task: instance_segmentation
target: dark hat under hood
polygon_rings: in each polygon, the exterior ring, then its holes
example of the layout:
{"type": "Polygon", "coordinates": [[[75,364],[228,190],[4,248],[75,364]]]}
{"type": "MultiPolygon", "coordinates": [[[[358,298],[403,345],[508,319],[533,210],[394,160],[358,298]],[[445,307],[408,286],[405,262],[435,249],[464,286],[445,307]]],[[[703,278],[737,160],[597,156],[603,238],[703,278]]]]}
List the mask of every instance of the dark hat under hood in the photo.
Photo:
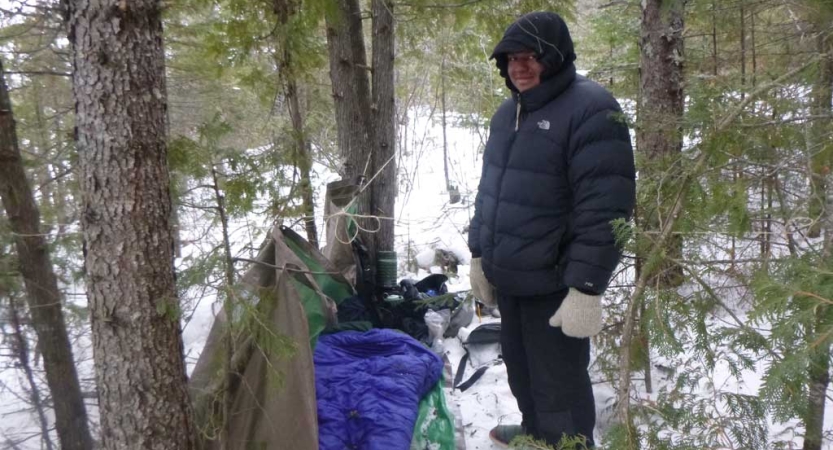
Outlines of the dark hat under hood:
{"type": "Polygon", "coordinates": [[[523,51],[534,51],[538,56],[538,61],[545,67],[541,77],[542,81],[549,79],[571,64],[576,58],[572,40],[567,26],[563,19],[557,14],[549,12],[532,12],[521,17],[507,28],[501,40],[494,49],[490,59],[494,58],[501,75],[505,80],[507,86],[513,91],[518,92],[508,77],[508,54],[523,51]]]}

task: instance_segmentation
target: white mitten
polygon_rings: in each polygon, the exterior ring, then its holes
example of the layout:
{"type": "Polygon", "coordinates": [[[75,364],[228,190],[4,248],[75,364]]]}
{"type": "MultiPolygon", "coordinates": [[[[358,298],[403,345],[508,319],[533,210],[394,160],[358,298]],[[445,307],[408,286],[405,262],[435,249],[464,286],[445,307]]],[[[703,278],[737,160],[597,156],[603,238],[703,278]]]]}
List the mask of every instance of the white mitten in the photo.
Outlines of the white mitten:
{"type": "Polygon", "coordinates": [[[589,295],[571,287],[568,293],[559,308],[549,320],[550,326],[557,327],[561,327],[564,334],[571,337],[580,338],[585,338],[593,336],[599,333],[602,328],[602,318],[601,295],[589,295]]]}
{"type": "Polygon", "coordinates": [[[494,287],[488,282],[482,269],[481,258],[477,258],[472,258],[470,268],[470,281],[472,288],[472,294],[484,304],[489,307],[497,307],[497,300],[494,287]]]}

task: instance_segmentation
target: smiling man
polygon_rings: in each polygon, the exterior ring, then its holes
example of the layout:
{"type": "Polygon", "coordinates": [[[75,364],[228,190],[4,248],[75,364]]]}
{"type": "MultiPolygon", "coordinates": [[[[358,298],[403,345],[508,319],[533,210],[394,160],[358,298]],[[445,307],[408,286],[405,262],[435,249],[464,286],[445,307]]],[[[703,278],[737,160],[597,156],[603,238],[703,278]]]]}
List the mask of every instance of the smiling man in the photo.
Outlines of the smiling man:
{"type": "Polygon", "coordinates": [[[603,87],[575,73],[573,44],[565,22],[556,13],[538,12],[524,15],[509,27],[491,55],[512,94],[493,115],[468,243],[472,253],[471,278],[473,294],[488,304],[500,306],[502,354],[507,368],[510,387],[522,414],[522,425],[500,425],[491,430],[491,439],[504,447],[517,435],[527,434],[555,446],[563,436],[585,436],[588,448],[593,446],[595,403],[588,368],[590,357],[590,338],[602,330],[602,297],[620,257],[611,221],[630,218],[635,202],[635,167],[629,133],[617,101],[603,87]]]}
{"type": "Polygon", "coordinates": [[[541,75],[544,70],[544,66],[539,62],[537,54],[531,51],[524,51],[508,54],[506,57],[508,64],[508,73],[511,82],[515,87],[519,93],[521,93],[540,84],[540,79],[541,75]]]}

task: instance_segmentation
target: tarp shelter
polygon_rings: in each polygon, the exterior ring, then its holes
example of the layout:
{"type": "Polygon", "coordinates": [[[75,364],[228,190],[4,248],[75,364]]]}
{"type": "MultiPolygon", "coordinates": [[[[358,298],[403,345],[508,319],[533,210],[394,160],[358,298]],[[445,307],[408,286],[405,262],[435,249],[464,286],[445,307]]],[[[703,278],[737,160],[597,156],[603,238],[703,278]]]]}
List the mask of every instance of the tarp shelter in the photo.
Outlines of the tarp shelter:
{"type": "MultiPolygon", "coordinates": [[[[313,353],[318,336],[326,330],[337,329],[336,303],[354,294],[353,286],[344,276],[345,269],[337,267],[295,232],[284,227],[275,227],[254,263],[234,291],[232,326],[233,356],[227,359],[227,334],[229,319],[223,311],[218,314],[191,378],[190,387],[203,450],[220,449],[218,420],[224,408],[224,387],[228,384],[230,414],[227,439],[229,449],[271,449],[313,450],[319,448],[313,353]]],[[[455,436],[454,421],[445,402],[440,383],[421,401],[411,449],[453,450],[462,448],[460,436],[455,436]]],[[[339,245],[351,245],[344,240],[339,245]]]]}
{"type": "MultiPolygon", "coordinates": [[[[314,341],[324,328],[335,323],[335,302],[323,290],[343,295],[351,293],[352,287],[335,268],[297,234],[285,228],[276,227],[236,292],[233,326],[234,351],[231,360],[231,372],[240,375],[230,377],[231,414],[229,420],[229,449],[318,449],[318,434],[312,351],[314,341]],[[299,257],[293,247],[301,250],[305,258],[299,257]]],[[[217,418],[221,416],[227,357],[225,341],[229,319],[222,310],[216,317],[205,346],[191,377],[190,388],[204,449],[220,449],[217,418]]]]}

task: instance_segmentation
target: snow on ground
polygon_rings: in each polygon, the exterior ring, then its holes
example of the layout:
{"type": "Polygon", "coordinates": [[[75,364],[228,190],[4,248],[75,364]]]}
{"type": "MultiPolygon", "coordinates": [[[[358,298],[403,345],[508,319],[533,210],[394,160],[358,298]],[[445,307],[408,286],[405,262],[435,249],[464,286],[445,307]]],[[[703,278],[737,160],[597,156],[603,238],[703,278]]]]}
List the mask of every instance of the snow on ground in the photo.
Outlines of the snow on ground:
{"type": "MultiPolygon", "coordinates": [[[[482,145],[477,133],[453,127],[447,131],[449,164],[453,182],[461,192],[461,202],[450,205],[445,179],[443,161],[442,129],[437,126],[424,130],[432,124],[423,116],[415,114],[414,128],[422,131],[409,133],[410,136],[427,136],[421,142],[409,142],[408,147],[417,149],[399,164],[406,167],[418,167],[410,181],[415,192],[397,198],[398,219],[396,225],[397,248],[401,260],[409,242],[413,245],[420,270],[415,276],[419,278],[427,274],[433,264],[435,249],[447,250],[455,254],[461,262],[457,277],[451,276],[448,285],[451,292],[470,289],[468,274],[471,256],[467,246],[467,229],[473,210],[473,203],[482,164],[482,145]]],[[[520,414],[508,386],[505,366],[497,365],[488,369],[481,379],[465,392],[447,392],[447,401],[456,404],[462,417],[467,449],[495,449],[488,437],[489,429],[496,424],[520,422],[520,414]]],[[[482,364],[489,364],[497,357],[499,349],[495,345],[472,353],[472,359],[467,368],[465,380],[482,364]]],[[[444,339],[444,350],[455,372],[464,352],[459,338],[444,339]]],[[[476,315],[469,329],[473,329],[481,323],[499,320],[491,317],[478,318],[476,315]]]]}
{"type": "MultiPolygon", "coordinates": [[[[468,273],[471,254],[467,250],[467,227],[473,212],[474,195],[479,181],[484,130],[478,132],[453,126],[448,128],[448,169],[450,181],[460,192],[460,201],[451,204],[451,194],[446,187],[442,135],[438,117],[428,117],[428,109],[414,111],[399,158],[399,193],[396,199],[396,247],[400,263],[400,277],[420,278],[443,270],[436,256],[436,250],[444,250],[456,256],[460,263],[457,275],[451,275],[448,285],[451,292],[470,289],[468,273]]],[[[466,392],[448,392],[447,400],[458,406],[465,433],[466,449],[497,449],[488,439],[489,428],[501,423],[519,423],[521,418],[508,386],[505,365],[499,364],[490,367],[483,377],[466,392]]],[[[7,438],[19,439],[39,431],[34,412],[25,408],[22,372],[12,367],[8,357],[0,354],[0,448],[13,448],[3,441],[7,438]]],[[[218,311],[216,290],[190,290],[183,298],[186,314],[183,335],[189,372],[198,358],[212,323],[214,312],[218,311]]],[[[705,398],[713,398],[720,392],[756,394],[768,361],[760,360],[754,370],[744,370],[740,378],[733,377],[725,362],[719,361],[715,368],[691,394],[705,398]]],[[[212,219],[200,210],[182,212],[183,229],[188,230],[178,266],[185,267],[200,258],[204,249],[216,246],[219,240],[216,228],[209,228],[212,219]]],[[[253,258],[265,234],[271,227],[270,218],[253,216],[232,223],[232,237],[236,255],[253,258]]],[[[654,394],[647,394],[641,381],[635,380],[635,396],[644,401],[656,401],[658,393],[672,381],[667,369],[685,370],[698,362],[686,352],[672,358],[652,355],[655,365],[653,372],[654,394]]],[[[599,371],[594,347],[594,361],[591,368],[597,407],[597,442],[610,423],[615,390],[599,371]]],[[[793,423],[781,424],[769,423],[772,440],[787,441],[794,448],[801,446],[800,429],[793,423]]],[[[320,233],[323,228],[324,185],[338,178],[322,166],[315,165],[318,206],[316,212],[320,233]]],[[[81,365],[82,377],[89,381],[93,377],[89,339],[86,327],[76,341],[76,352],[84,361],[81,365]]],[[[491,363],[498,354],[496,345],[473,353],[464,378],[469,377],[479,365],[491,363]]],[[[458,338],[444,340],[444,351],[456,373],[463,349],[458,338]]],[[[742,293],[726,289],[726,304],[733,308],[742,304],[742,293]]],[[[700,249],[702,258],[725,258],[724,254],[715,253],[712,246],[700,249]]],[[[22,449],[40,448],[39,438],[35,437],[18,445],[22,449]]],[[[492,317],[475,318],[468,330],[480,324],[499,320],[492,317]]],[[[710,321],[711,326],[730,319],[717,314],[710,321]]],[[[828,408],[826,429],[833,429],[833,419],[828,408]]],[[[743,321],[747,318],[738,309],[735,314],[743,321]]],[[[719,411],[726,406],[719,403],[714,407],[719,411]]],[[[708,280],[722,284],[726,280],[708,280]]]]}
{"type": "MultiPolygon", "coordinates": [[[[410,136],[425,136],[422,142],[410,142],[409,148],[425,147],[403,158],[400,164],[409,167],[419,166],[409,181],[415,191],[397,197],[398,218],[396,225],[401,275],[415,275],[405,271],[408,262],[402,260],[409,241],[415,248],[411,250],[420,268],[417,278],[439,268],[432,267],[433,249],[449,250],[456,254],[464,265],[459,266],[459,275],[449,280],[449,291],[469,290],[468,265],[470,258],[466,243],[466,229],[473,211],[473,201],[480,175],[482,143],[479,134],[454,128],[448,132],[450,166],[454,168],[454,183],[460,187],[462,202],[449,205],[443,170],[443,152],[440,128],[424,129],[429,123],[417,114],[410,136]]],[[[521,418],[514,398],[509,390],[505,366],[501,364],[490,367],[482,378],[465,392],[447,392],[449,401],[457,405],[461,414],[468,449],[496,449],[487,436],[493,426],[503,423],[519,423],[521,418]]],[[[769,362],[762,360],[758,361],[754,370],[743,370],[740,377],[733,376],[727,362],[718,360],[713,371],[705,374],[691,394],[706,400],[716,399],[711,407],[717,417],[726,414],[726,401],[719,400],[720,394],[728,393],[756,395],[761,383],[761,377],[769,362]]],[[[646,393],[644,381],[634,378],[634,396],[641,402],[656,402],[658,393],[672,388],[675,380],[665,367],[682,370],[698,361],[689,350],[671,359],[652,353],[653,394],[646,393]]],[[[597,413],[596,441],[601,443],[601,437],[613,421],[612,408],[617,393],[611,383],[607,381],[596,363],[598,348],[594,345],[591,366],[597,413]]],[[[803,440],[798,436],[802,431],[795,422],[780,424],[768,419],[770,442],[783,442],[786,448],[799,448],[803,440]]],[[[735,315],[746,324],[746,317],[740,307],[745,304],[742,290],[725,287],[718,290],[735,315]]],[[[445,352],[455,372],[464,350],[458,338],[444,340],[445,352]]],[[[480,364],[489,364],[498,354],[498,348],[479,350],[479,358],[473,356],[466,369],[466,380],[480,364]]],[[[715,249],[728,247],[724,241],[701,245],[699,251],[703,259],[727,259],[728,255],[715,249]]],[[[743,258],[759,244],[748,240],[737,244],[737,258],[743,258]]],[[[489,317],[475,318],[469,329],[482,323],[500,320],[489,317]]],[[[725,319],[718,312],[709,322],[710,327],[720,325],[725,319]]],[[[825,429],[831,429],[833,422],[829,401],[825,429]]],[[[708,280],[717,286],[727,286],[731,280],[723,279],[708,280]]],[[[624,282],[632,282],[633,273],[624,273],[624,282]]],[[[833,444],[826,442],[824,448],[833,448],[833,444]]],[[[768,324],[757,324],[766,329],[768,324]]]]}

